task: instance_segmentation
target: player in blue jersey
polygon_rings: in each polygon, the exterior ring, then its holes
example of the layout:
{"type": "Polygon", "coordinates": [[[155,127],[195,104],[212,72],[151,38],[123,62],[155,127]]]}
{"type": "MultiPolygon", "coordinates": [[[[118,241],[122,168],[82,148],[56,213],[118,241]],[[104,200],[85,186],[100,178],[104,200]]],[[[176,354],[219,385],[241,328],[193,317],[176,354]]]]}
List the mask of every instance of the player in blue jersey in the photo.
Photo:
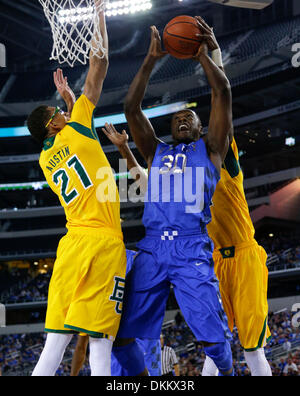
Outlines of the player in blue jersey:
{"type": "MultiPolygon", "coordinates": [[[[211,221],[210,208],[211,200],[220,176],[221,167],[229,146],[229,134],[232,129],[232,104],[230,84],[224,73],[211,59],[208,54],[210,34],[203,35],[203,41],[195,58],[201,64],[212,90],[211,112],[207,134],[202,138],[202,127],[200,119],[196,113],[190,110],[184,110],[175,114],[172,119],[173,145],[168,145],[158,139],[150,122],[141,110],[142,103],[152,70],[159,59],[166,55],[162,50],[160,37],[156,27],[151,26],[151,46],[143,64],[131,85],[125,101],[125,113],[132,136],[140,152],[147,164],[149,172],[148,191],[146,195],[143,221],[146,231],[146,237],[138,243],[139,253],[135,259],[133,267],[128,275],[123,308],[123,319],[117,336],[122,339],[139,338],[155,338],[159,337],[167,299],[172,283],[177,301],[186,321],[198,340],[203,343],[205,352],[214,362],[223,375],[233,375],[231,347],[229,342],[231,335],[222,306],[212,258],[213,244],[207,233],[206,225],[211,221]]],[[[201,19],[196,17],[201,30],[201,19]]]]}

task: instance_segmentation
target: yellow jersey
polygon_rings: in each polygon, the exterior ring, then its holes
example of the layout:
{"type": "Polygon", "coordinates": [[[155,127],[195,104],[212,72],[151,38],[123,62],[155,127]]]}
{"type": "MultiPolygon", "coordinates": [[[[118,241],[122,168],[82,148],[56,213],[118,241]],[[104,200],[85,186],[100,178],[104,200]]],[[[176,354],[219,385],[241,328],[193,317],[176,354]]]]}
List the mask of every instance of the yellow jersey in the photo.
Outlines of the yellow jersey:
{"type": "Polygon", "coordinates": [[[239,158],[237,145],[234,139],[230,147],[221,170],[221,176],[213,196],[213,204],[211,208],[212,220],[207,227],[209,235],[213,241],[215,249],[219,249],[227,247],[235,246],[253,239],[255,231],[250,215],[248,205],[245,196],[243,184],[243,174],[239,162],[239,158]]]}
{"type": "Polygon", "coordinates": [[[74,105],[70,120],[66,125],[56,136],[46,139],[40,157],[39,162],[48,183],[53,192],[58,196],[61,204],[64,208],[67,220],[67,228],[73,227],[108,228],[121,232],[120,215],[120,201],[118,191],[111,167],[103,151],[94,127],[93,114],[95,107],[85,95],[81,95],[74,105]]]}

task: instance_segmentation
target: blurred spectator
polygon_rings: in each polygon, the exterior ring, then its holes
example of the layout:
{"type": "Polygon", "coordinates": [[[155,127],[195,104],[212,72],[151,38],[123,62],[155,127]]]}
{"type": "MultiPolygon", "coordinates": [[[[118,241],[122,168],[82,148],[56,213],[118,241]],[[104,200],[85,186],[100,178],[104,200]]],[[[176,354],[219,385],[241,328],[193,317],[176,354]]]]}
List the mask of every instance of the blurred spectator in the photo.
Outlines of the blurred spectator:
{"type": "MultiPolygon", "coordinates": [[[[269,323],[272,339],[265,349],[274,376],[300,376],[300,351],[295,351],[296,346],[300,347],[300,328],[296,329],[291,327],[292,313],[287,311],[274,314],[272,311],[269,315],[269,323]],[[276,361],[273,356],[275,350],[281,350],[276,361]]],[[[0,365],[3,376],[16,373],[28,374],[37,361],[44,343],[45,334],[21,334],[0,336],[0,365]]],[[[166,345],[175,350],[179,361],[180,375],[187,376],[200,376],[205,358],[201,344],[195,338],[178,310],[173,323],[163,331],[166,345]]],[[[46,301],[47,297],[51,271],[44,274],[40,274],[34,278],[26,271],[14,268],[9,272],[2,268],[0,272],[0,298],[2,303],[9,303],[39,301],[46,301]],[[3,290],[8,284],[10,293],[2,294],[3,290]]],[[[300,235],[296,232],[289,234],[279,234],[272,238],[265,238],[259,241],[265,248],[268,253],[276,253],[280,264],[291,268],[300,265],[300,248],[299,243],[300,235]]],[[[245,362],[243,351],[240,346],[236,329],[234,329],[232,342],[231,344],[236,376],[248,376],[249,372],[245,362]]],[[[70,375],[69,362],[64,361],[58,371],[57,375],[70,375]]],[[[79,375],[85,376],[90,375],[89,367],[85,366],[79,375]]],[[[69,348],[69,357],[71,358],[76,338],[75,336],[69,348]]],[[[270,265],[269,270],[275,270],[279,264],[270,265]]],[[[32,317],[33,322],[40,319],[32,317]]],[[[34,316],[40,314],[34,312],[34,316]]]]}
{"type": "Polygon", "coordinates": [[[289,340],[289,337],[287,336],[286,335],[285,340],[282,346],[284,351],[287,353],[291,350],[291,344],[289,340]]]}
{"type": "Polygon", "coordinates": [[[6,292],[1,294],[1,302],[7,304],[26,302],[41,301],[45,301],[47,300],[49,284],[52,273],[51,271],[44,274],[40,274],[34,278],[33,278],[28,275],[20,281],[19,278],[16,278],[16,285],[6,292]]]}
{"type": "MultiPolygon", "coordinates": [[[[30,276],[28,270],[16,268],[11,268],[9,272],[6,267],[1,267],[0,274],[0,301],[6,304],[37,301],[47,301],[48,288],[52,272],[50,271],[44,274],[40,274],[35,277],[30,276]]],[[[299,244],[300,236],[300,232],[294,231],[292,232],[279,232],[273,237],[267,237],[258,239],[258,241],[265,249],[269,256],[271,254],[278,259],[268,265],[269,272],[277,270],[288,269],[300,267],[300,248],[299,244]]],[[[183,318],[179,310],[175,319],[176,327],[180,332],[184,323],[183,318]]],[[[172,347],[178,347],[178,336],[174,332],[174,340],[172,340],[172,347]]]]}
{"type": "MultiPolygon", "coordinates": [[[[284,369],[287,364],[287,363],[286,359],[282,358],[281,357],[279,364],[278,362],[278,367],[280,371],[279,370],[279,375],[282,376],[283,374],[284,369]]],[[[274,369],[276,367],[275,365],[274,369]]]]}
{"type": "Polygon", "coordinates": [[[283,375],[286,376],[298,376],[298,374],[299,374],[297,365],[295,364],[291,358],[290,357],[287,361],[287,363],[284,368],[283,371],[283,375]]]}
{"type": "MultiPolygon", "coordinates": [[[[289,327],[292,313],[287,311],[274,314],[270,313],[269,318],[269,322],[273,337],[270,343],[266,349],[266,354],[271,366],[273,376],[300,376],[300,330],[289,327]],[[281,356],[275,359],[272,358],[272,351],[279,349],[281,356]],[[286,348],[287,342],[291,344],[291,348],[286,348]]],[[[17,334],[0,336],[0,367],[2,367],[2,375],[27,376],[31,374],[32,370],[38,359],[45,341],[45,333],[38,333],[36,334],[17,334]]],[[[177,345],[176,352],[181,376],[200,376],[202,371],[205,355],[201,344],[195,339],[184,320],[179,325],[174,321],[169,327],[163,330],[166,344],[174,343],[177,345]]],[[[239,344],[237,331],[234,328],[233,335],[232,345],[233,360],[236,376],[249,376],[250,374],[247,366],[245,362],[243,351],[239,344]]],[[[56,376],[70,376],[70,365],[77,338],[75,335],[66,352],[64,360],[58,370],[56,376]]],[[[90,370],[87,362],[82,369],[79,376],[90,376],[90,370]]]]}

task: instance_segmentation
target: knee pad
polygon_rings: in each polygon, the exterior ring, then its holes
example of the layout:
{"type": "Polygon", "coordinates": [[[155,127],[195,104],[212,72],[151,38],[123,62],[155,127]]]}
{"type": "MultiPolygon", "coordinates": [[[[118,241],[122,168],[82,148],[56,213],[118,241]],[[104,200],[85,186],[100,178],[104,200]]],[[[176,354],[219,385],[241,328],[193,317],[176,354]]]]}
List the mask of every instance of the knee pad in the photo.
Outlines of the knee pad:
{"type": "Polygon", "coordinates": [[[113,347],[112,352],[119,363],[127,372],[129,376],[136,376],[140,374],[144,371],[146,367],[144,358],[144,354],[139,346],[136,341],[135,341],[121,347],[113,347]]]}
{"type": "Polygon", "coordinates": [[[232,367],[233,366],[232,355],[231,347],[229,342],[227,341],[226,341],[222,343],[217,343],[211,346],[205,347],[204,346],[204,350],[207,356],[208,356],[212,359],[219,370],[222,373],[229,371],[232,367]]]}

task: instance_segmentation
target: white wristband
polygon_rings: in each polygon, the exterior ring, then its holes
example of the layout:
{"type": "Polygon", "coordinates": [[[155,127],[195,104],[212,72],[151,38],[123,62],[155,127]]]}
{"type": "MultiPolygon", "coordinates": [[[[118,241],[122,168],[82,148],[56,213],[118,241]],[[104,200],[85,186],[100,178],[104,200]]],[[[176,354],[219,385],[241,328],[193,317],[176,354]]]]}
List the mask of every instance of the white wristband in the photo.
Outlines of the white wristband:
{"type": "Polygon", "coordinates": [[[221,49],[219,48],[214,50],[213,50],[211,54],[212,55],[212,59],[214,62],[218,67],[223,67],[222,54],[221,49]]]}

